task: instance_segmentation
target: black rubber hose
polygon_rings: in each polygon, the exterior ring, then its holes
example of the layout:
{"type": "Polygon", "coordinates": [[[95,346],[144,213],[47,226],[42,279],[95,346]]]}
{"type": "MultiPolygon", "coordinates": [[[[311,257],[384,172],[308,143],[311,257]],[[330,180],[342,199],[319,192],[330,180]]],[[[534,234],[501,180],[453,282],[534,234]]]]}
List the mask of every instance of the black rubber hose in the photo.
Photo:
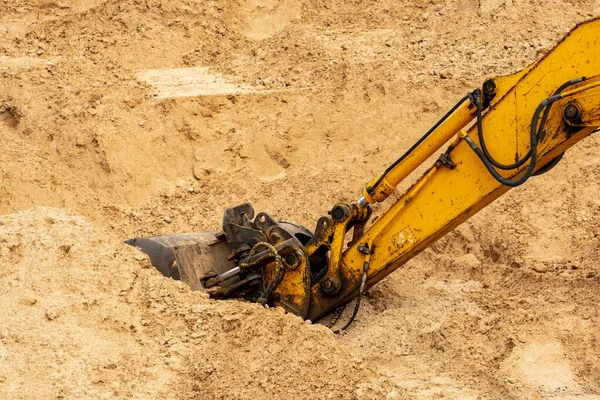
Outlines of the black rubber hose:
{"type": "Polygon", "coordinates": [[[532,118],[530,129],[530,163],[523,176],[515,180],[511,180],[503,177],[497,172],[491,163],[482,151],[470,137],[466,136],[465,140],[468,144],[481,160],[486,168],[496,180],[506,186],[515,187],[524,183],[533,175],[537,160],[537,125],[541,112],[549,105],[562,98],[560,95],[555,95],[542,101],[535,111],[532,118]]]}
{"type": "Polygon", "coordinates": [[[360,307],[362,296],[364,295],[369,267],[369,262],[365,261],[363,268],[363,273],[362,277],[359,291],[353,312],[348,322],[342,327],[334,331],[335,334],[338,334],[345,330],[352,324],[356,317],[358,313],[360,307]]]}
{"type": "Polygon", "coordinates": [[[531,148],[528,152],[524,157],[513,164],[504,164],[500,163],[493,158],[487,149],[483,133],[482,121],[481,104],[481,97],[478,93],[474,95],[475,99],[476,107],[476,120],[478,136],[481,147],[481,150],[488,162],[494,166],[500,169],[506,170],[510,170],[518,168],[531,158],[531,148]]]}
{"type": "MultiPolygon", "coordinates": [[[[526,161],[530,159],[532,153],[530,148],[523,158],[512,164],[503,164],[497,161],[492,157],[487,148],[485,142],[482,125],[481,116],[481,98],[479,93],[474,94],[477,110],[477,124],[478,136],[482,152],[490,163],[497,168],[504,170],[510,170],[515,169],[523,165],[526,161]]],[[[564,83],[553,93],[553,97],[561,93],[568,87],[586,80],[586,76],[585,77],[577,78],[564,83]]],[[[551,109],[551,103],[546,108],[542,117],[539,129],[539,133],[543,130],[548,116],[551,109]]]]}
{"type": "Polygon", "coordinates": [[[382,181],[388,173],[407,157],[411,153],[426,139],[430,136],[432,132],[436,130],[444,121],[448,119],[450,115],[456,111],[465,101],[469,99],[469,94],[467,94],[453,107],[432,127],[405,153],[385,170],[374,184],[366,189],[369,194],[373,194],[376,188],[382,181]]]}

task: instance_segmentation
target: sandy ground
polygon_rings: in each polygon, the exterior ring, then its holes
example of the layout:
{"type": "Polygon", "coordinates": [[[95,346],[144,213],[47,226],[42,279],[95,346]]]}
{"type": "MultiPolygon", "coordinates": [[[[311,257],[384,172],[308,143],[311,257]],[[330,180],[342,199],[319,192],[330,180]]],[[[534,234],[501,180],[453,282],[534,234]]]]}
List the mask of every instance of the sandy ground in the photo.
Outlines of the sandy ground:
{"type": "Polygon", "coordinates": [[[600,1],[468,0],[395,1],[253,0],[0,0],[0,307],[0,399],[136,398],[213,399],[296,398],[339,399],[600,399],[600,265],[600,144],[594,135],[575,146],[555,169],[506,195],[372,289],[354,325],[343,336],[276,310],[233,301],[215,302],[155,272],[140,253],[121,242],[132,236],[213,230],[219,226],[223,208],[247,201],[275,216],[311,227],[334,202],[358,199],[361,187],[408,147],[461,96],[488,77],[517,71],[543,54],[575,24],[600,13],[600,1]]]}

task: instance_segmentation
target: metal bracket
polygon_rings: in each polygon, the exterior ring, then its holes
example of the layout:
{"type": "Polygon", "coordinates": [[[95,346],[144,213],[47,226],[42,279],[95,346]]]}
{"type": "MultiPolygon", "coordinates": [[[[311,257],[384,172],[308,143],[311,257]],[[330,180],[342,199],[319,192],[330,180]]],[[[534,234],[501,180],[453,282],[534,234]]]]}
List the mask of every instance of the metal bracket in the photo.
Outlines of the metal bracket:
{"type": "Polygon", "coordinates": [[[449,168],[449,169],[453,169],[457,166],[449,156],[448,154],[444,153],[442,153],[439,158],[438,161],[443,165],[449,168]]]}
{"type": "Polygon", "coordinates": [[[368,244],[367,243],[363,243],[363,244],[358,245],[357,250],[361,253],[367,255],[372,254],[374,250],[374,247],[373,249],[369,248],[368,244]]]}

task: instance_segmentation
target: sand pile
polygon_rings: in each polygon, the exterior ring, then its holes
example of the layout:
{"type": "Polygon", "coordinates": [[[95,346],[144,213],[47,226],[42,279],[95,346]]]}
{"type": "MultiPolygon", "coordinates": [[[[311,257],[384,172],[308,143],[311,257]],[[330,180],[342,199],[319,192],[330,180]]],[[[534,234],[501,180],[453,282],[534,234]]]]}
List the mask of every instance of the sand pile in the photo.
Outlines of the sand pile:
{"type": "Polygon", "coordinates": [[[167,280],[150,267],[144,255],[121,243],[105,231],[92,226],[83,219],[52,208],[38,208],[29,211],[2,217],[0,221],[1,252],[0,261],[1,306],[4,310],[1,329],[0,397],[5,398],[204,398],[223,398],[290,397],[329,398],[329,393],[338,393],[338,398],[352,398],[358,394],[376,399],[390,392],[390,386],[357,357],[352,357],[327,328],[307,323],[278,309],[268,310],[254,304],[212,301],[176,282],[167,280]]]}
{"type": "Polygon", "coordinates": [[[157,275],[137,252],[121,243],[133,236],[215,230],[220,224],[223,208],[247,201],[277,217],[311,227],[334,202],[357,200],[362,186],[407,148],[459,98],[489,76],[510,73],[533,62],[577,23],[600,13],[598,1],[461,0],[401,2],[390,0],[371,2],[260,0],[60,0],[0,0],[0,303],[0,398],[289,398],[504,398],[597,399],[600,392],[599,309],[600,148],[594,135],[575,146],[555,169],[502,198],[371,290],[354,326],[338,338],[322,326],[307,324],[277,311],[235,302],[215,303],[157,275]]]}

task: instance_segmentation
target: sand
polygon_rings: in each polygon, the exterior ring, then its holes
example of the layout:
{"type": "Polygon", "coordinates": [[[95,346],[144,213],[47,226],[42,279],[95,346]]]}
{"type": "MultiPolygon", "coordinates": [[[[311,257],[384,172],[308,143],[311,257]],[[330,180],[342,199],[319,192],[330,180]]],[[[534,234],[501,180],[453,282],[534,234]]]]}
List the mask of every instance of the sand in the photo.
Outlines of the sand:
{"type": "Polygon", "coordinates": [[[0,284],[0,399],[138,398],[207,399],[302,398],[335,399],[600,399],[600,265],[600,183],[600,144],[594,135],[574,146],[555,169],[510,192],[370,290],[355,323],[342,336],[278,310],[235,301],[214,301],[154,272],[143,255],[122,242],[133,236],[204,231],[218,229],[224,208],[247,201],[279,218],[310,226],[337,201],[356,201],[363,185],[398,156],[467,91],[479,85],[486,77],[511,73],[536,60],[577,23],[600,14],[600,3],[593,1],[464,0],[401,2],[386,0],[374,2],[261,0],[87,0],[2,0],[0,4],[0,284]]]}

